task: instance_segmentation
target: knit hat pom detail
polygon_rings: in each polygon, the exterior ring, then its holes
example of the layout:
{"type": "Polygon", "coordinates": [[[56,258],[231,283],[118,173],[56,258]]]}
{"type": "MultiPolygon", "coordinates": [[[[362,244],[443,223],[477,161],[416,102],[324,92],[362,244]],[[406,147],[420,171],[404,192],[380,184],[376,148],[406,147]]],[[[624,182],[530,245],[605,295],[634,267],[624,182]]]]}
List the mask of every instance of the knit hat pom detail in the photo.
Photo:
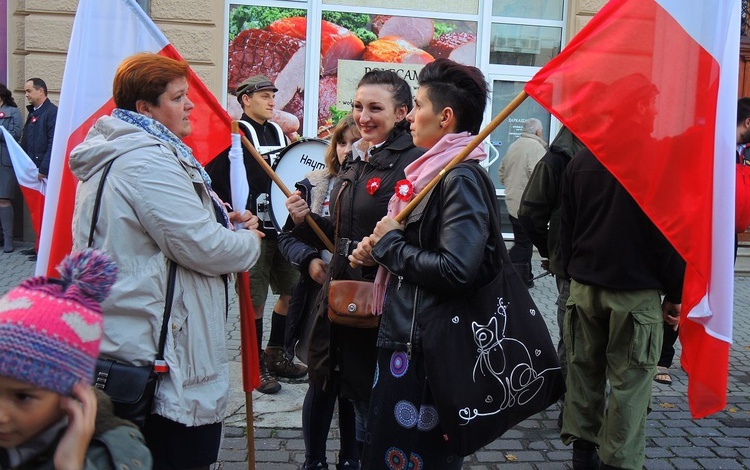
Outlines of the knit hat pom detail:
{"type": "Polygon", "coordinates": [[[117,267],[112,258],[103,251],[88,248],[70,254],[56,267],[65,286],[73,284],[85,295],[100,303],[108,296],[117,276],[117,267]]]}

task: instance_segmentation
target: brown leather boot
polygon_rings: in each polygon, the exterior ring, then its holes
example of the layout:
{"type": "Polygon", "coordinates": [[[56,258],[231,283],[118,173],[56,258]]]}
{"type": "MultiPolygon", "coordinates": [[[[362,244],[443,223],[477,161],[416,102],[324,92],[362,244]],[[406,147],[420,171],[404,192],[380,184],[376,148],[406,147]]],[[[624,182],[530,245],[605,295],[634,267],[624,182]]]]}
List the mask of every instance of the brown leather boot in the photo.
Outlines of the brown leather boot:
{"type": "Polygon", "coordinates": [[[266,366],[270,373],[277,377],[291,378],[293,379],[300,378],[307,374],[307,367],[300,364],[296,364],[291,360],[286,357],[281,347],[266,347],[264,356],[266,366]]]}

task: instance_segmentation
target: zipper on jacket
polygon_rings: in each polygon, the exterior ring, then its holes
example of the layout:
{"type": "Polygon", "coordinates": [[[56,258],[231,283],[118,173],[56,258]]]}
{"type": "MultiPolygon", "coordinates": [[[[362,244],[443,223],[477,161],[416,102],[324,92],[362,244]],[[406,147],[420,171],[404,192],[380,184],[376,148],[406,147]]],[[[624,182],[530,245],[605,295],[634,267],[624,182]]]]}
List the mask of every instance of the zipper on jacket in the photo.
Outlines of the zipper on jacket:
{"type": "Polygon", "coordinates": [[[414,335],[414,330],[416,315],[416,311],[417,299],[419,291],[419,287],[415,286],[414,302],[413,303],[412,318],[410,330],[409,340],[406,345],[407,347],[407,359],[411,361],[412,355],[412,347],[414,335]]]}
{"type": "MultiPolygon", "coordinates": [[[[407,356],[408,360],[411,360],[412,354],[412,346],[414,338],[414,332],[416,317],[417,304],[419,293],[419,286],[415,285],[414,299],[413,303],[412,314],[412,318],[409,337],[409,340],[406,345],[407,347],[407,356]]],[[[418,236],[419,244],[420,248],[423,248],[422,243],[422,237],[423,219],[419,225],[418,236]]],[[[401,282],[403,278],[402,276],[399,276],[399,281],[398,286],[400,289],[401,282]]]]}

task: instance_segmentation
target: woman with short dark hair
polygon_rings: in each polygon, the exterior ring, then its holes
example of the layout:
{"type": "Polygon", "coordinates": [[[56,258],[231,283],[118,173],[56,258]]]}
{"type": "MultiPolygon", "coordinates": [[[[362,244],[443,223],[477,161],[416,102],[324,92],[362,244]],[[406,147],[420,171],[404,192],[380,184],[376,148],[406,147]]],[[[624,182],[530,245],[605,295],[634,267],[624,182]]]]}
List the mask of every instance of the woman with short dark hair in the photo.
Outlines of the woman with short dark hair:
{"type": "Polygon", "coordinates": [[[496,201],[487,194],[492,184],[478,162],[487,157],[481,147],[473,150],[464,161],[446,173],[425,199],[424,207],[411,215],[404,226],[393,219],[473,138],[479,130],[487,99],[487,84],[478,68],[462,65],[446,59],[438,59],[422,68],[414,108],[407,117],[415,144],[430,149],[405,169],[406,180],[400,182],[389,204],[388,216],[378,222],[372,235],[363,239],[349,260],[366,265],[373,258],[380,266],[375,288],[376,292],[380,286],[387,290],[375,299],[376,308],[382,309],[378,349],[377,369],[369,408],[368,431],[362,463],[364,469],[401,468],[461,469],[462,458],[451,452],[444,438],[431,390],[426,374],[418,321],[424,311],[435,307],[448,298],[465,295],[492,279],[497,250],[504,249],[503,241],[491,235],[491,213],[496,210],[496,201]]]}

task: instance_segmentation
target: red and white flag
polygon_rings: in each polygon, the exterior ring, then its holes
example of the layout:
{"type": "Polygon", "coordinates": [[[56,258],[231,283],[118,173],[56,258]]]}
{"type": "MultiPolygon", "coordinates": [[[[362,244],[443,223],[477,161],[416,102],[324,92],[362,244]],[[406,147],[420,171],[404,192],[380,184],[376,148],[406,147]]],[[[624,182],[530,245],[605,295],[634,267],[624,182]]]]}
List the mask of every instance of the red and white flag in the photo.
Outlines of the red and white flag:
{"type": "Polygon", "coordinates": [[[618,179],[686,261],[680,333],[683,350],[680,361],[689,375],[688,398],[693,417],[700,418],[725,408],[729,351],[732,339],[733,290],[734,169],[740,14],[740,0],[610,0],[558,56],[549,62],[526,86],[524,90],[568,127],[618,179]],[[626,94],[638,77],[645,77],[657,90],[653,133],[636,146],[620,145],[624,137],[619,126],[636,112],[637,101],[626,94]]]}
{"type": "Polygon", "coordinates": [[[16,177],[29,210],[33,227],[38,237],[41,229],[42,213],[44,205],[47,181],[46,179],[38,180],[38,169],[36,165],[13,137],[4,127],[0,126],[2,131],[16,177]]]}
{"type": "MultiPolygon", "coordinates": [[[[110,113],[115,106],[112,97],[112,83],[117,66],[128,56],[141,52],[151,52],[177,59],[181,57],[160,30],[133,0],[80,0],[76,14],[63,79],[49,175],[49,181],[36,271],[36,275],[55,275],[55,267],[70,250],[72,245],[71,225],[74,203],[76,180],[67,167],[69,152],[84,139],[89,129],[99,117],[110,113]]],[[[190,118],[193,132],[185,141],[193,150],[195,156],[203,165],[230,146],[230,117],[191,69],[188,79],[190,88],[189,95],[195,106],[190,118]]]]}

